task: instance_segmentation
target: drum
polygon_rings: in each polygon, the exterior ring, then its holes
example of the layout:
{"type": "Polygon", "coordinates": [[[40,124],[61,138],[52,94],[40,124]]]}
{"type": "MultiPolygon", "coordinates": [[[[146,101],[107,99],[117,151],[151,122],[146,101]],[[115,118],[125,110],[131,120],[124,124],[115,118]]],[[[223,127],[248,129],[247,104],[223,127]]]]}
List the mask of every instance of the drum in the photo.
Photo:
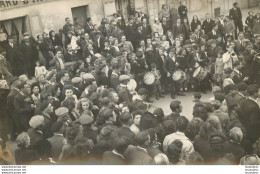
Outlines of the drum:
{"type": "Polygon", "coordinates": [[[149,72],[145,73],[145,74],[143,79],[145,84],[148,85],[152,85],[154,83],[155,79],[155,77],[153,73],[149,72]]]}
{"type": "Polygon", "coordinates": [[[172,76],[172,79],[178,83],[183,83],[187,78],[185,72],[182,71],[182,70],[178,70],[174,72],[172,76]]]}
{"type": "Polygon", "coordinates": [[[200,66],[194,71],[193,76],[193,77],[199,80],[200,81],[204,80],[206,77],[208,73],[205,68],[204,68],[200,66]]]}
{"type": "Polygon", "coordinates": [[[127,85],[127,89],[128,87],[129,91],[134,91],[136,89],[137,85],[136,81],[134,79],[130,79],[129,83],[127,85]]]}

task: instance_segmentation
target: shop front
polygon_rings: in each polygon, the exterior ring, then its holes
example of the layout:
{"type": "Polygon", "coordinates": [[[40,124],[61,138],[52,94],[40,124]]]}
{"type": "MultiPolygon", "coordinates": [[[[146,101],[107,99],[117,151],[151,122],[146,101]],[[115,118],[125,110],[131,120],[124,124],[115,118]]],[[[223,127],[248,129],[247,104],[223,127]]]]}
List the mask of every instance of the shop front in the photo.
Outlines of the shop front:
{"type": "Polygon", "coordinates": [[[22,33],[27,32],[31,34],[35,37],[39,34],[43,32],[49,32],[51,29],[57,32],[62,28],[65,23],[65,18],[69,17],[73,23],[73,18],[79,18],[80,23],[84,24],[87,17],[91,17],[94,23],[99,24],[101,20],[104,16],[104,11],[103,4],[102,0],[92,1],[94,0],[29,0],[27,1],[0,1],[0,25],[3,30],[10,35],[16,35],[21,41],[22,37],[22,33]]]}

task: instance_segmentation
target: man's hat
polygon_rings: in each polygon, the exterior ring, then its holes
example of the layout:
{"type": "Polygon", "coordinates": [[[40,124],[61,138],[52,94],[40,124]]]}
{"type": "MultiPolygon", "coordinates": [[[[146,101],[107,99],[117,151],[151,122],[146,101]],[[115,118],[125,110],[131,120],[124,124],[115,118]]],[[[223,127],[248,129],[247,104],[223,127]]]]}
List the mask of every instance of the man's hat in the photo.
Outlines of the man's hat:
{"type": "Polygon", "coordinates": [[[120,75],[119,80],[121,82],[126,80],[130,80],[130,76],[123,74],[125,75],[120,75]]]}
{"type": "Polygon", "coordinates": [[[73,84],[77,84],[81,82],[82,80],[82,78],[80,77],[73,77],[75,78],[71,78],[73,79],[71,80],[73,84]]]}
{"type": "Polygon", "coordinates": [[[63,116],[67,114],[68,114],[69,111],[68,108],[64,107],[61,107],[55,110],[55,112],[56,116],[59,117],[63,116]]]}
{"type": "Polygon", "coordinates": [[[87,125],[92,123],[94,120],[91,116],[84,114],[81,116],[80,116],[79,120],[82,125],[85,124],[87,125]]]}

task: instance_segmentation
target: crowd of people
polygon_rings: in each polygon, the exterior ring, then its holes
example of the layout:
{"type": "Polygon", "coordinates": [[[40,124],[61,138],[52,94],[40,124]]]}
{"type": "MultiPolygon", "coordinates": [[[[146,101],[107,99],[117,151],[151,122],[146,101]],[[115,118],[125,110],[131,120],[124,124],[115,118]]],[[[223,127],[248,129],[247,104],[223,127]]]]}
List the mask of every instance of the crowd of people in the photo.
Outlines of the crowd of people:
{"type": "Polygon", "coordinates": [[[254,14],[250,11],[243,26],[241,10],[235,2],[228,15],[221,15],[214,20],[207,13],[203,22],[196,16],[189,20],[187,8],[181,1],[178,9],[164,5],[157,18],[153,22],[146,13],[136,12],[126,21],[119,11],[111,19],[103,18],[100,25],[92,23],[91,18],[86,18],[86,25],[81,25],[75,17],[73,25],[67,17],[63,28],[57,33],[52,30],[47,33],[43,33],[36,38],[24,32],[23,40],[18,42],[16,36],[8,36],[5,41],[5,34],[1,33],[0,51],[1,65],[1,94],[1,119],[6,118],[8,122],[0,126],[0,163],[7,164],[14,160],[16,164],[112,164],[235,164],[260,165],[260,53],[260,13],[254,14]],[[187,91],[193,92],[194,106],[191,121],[182,115],[182,103],[178,100],[178,96],[184,96],[187,91]],[[173,100],[167,104],[173,112],[169,115],[165,115],[163,109],[152,105],[152,99],[159,100],[169,94],[173,100]],[[201,94],[211,90],[214,96],[208,101],[200,101],[201,94]],[[15,141],[18,147],[12,155],[9,147],[10,141],[15,141]],[[152,112],[150,107],[157,107],[152,112]]]}

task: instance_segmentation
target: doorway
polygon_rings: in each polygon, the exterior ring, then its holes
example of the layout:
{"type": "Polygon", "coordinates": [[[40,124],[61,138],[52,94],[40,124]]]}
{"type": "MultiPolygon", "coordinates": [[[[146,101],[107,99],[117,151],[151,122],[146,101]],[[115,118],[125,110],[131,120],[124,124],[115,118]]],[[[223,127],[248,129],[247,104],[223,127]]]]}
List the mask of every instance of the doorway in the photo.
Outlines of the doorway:
{"type": "Polygon", "coordinates": [[[2,28],[4,33],[8,34],[6,35],[11,35],[15,37],[17,40],[17,42],[21,42],[23,38],[23,33],[28,32],[28,26],[29,28],[26,18],[26,16],[22,17],[21,17],[8,20],[0,21],[0,28],[2,28]]]}
{"type": "Polygon", "coordinates": [[[74,25],[75,23],[75,18],[78,18],[78,21],[81,26],[84,26],[86,22],[86,18],[89,16],[88,13],[88,6],[81,6],[79,7],[71,8],[73,20],[74,25]]]}

